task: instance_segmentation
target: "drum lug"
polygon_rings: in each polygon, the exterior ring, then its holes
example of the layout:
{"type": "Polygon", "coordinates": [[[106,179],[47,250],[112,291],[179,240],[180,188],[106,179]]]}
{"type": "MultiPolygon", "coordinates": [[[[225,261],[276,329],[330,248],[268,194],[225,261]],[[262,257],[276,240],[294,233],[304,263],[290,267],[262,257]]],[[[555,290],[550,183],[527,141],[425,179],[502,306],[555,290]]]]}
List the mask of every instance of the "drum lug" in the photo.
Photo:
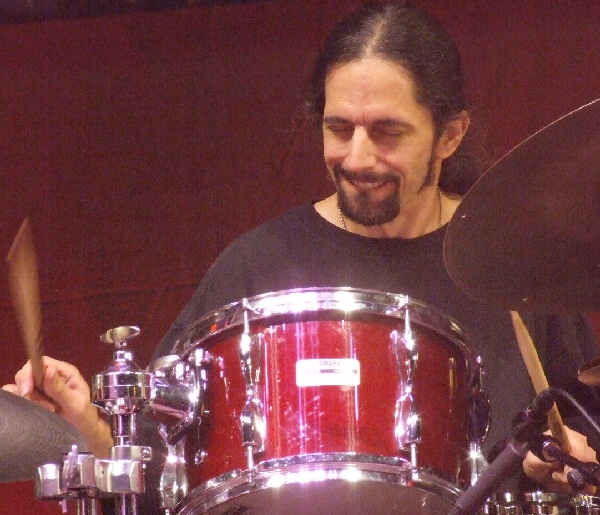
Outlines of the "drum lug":
{"type": "Polygon", "coordinates": [[[206,459],[208,456],[208,452],[205,450],[200,450],[195,453],[194,458],[194,464],[198,466],[203,464],[206,459]]]}
{"type": "Polygon", "coordinates": [[[239,356],[242,372],[246,385],[246,400],[240,416],[242,439],[242,445],[248,449],[247,453],[248,469],[253,467],[253,453],[265,452],[266,423],[263,405],[257,394],[257,385],[260,375],[260,367],[262,348],[262,341],[260,335],[251,337],[247,309],[244,313],[244,331],[240,336],[239,356]]]}
{"type": "Polygon", "coordinates": [[[246,402],[240,418],[242,430],[242,444],[246,447],[251,446],[255,453],[264,452],[265,448],[264,444],[265,434],[265,419],[263,405],[256,397],[250,396],[246,402]]]}
{"type": "Polygon", "coordinates": [[[412,455],[416,452],[416,445],[421,442],[422,428],[421,417],[416,408],[414,399],[409,389],[402,394],[396,403],[395,424],[395,435],[397,444],[399,450],[411,450],[411,466],[417,466],[416,457],[412,455]]]}
{"type": "Polygon", "coordinates": [[[476,359],[477,367],[472,379],[470,403],[469,416],[469,433],[470,445],[468,462],[470,479],[470,484],[473,485],[477,482],[482,472],[489,465],[482,451],[482,444],[487,434],[491,421],[491,409],[489,397],[482,389],[484,369],[480,355],[476,359]]]}
{"type": "Polygon", "coordinates": [[[205,394],[207,387],[207,379],[208,369],[212,362],[212,358],[208,352],[200,348],[193,351],[188,357],[188,361],[183,361],[177,356],[167,356],[155,361],[153,365],[154,377],[151,399],[152,410],[150,416],[165,426],[164,437],[167,445],[173,445],[184,435],[186,431],[202,414],[205,408],[205,394]]]}
{"type": "Polygon", "coordinates": [[[483,379],[485,372],[480,355],[476,359],[477,367],[476,372],[473,377],[471,391],[469,421],[470,421],[469,436],[471,441],[479,443],[483,442],[488,432],[491,421],[491,409],[489,397],[482,389],[483,379]]]}
{"type": "Polygon", "coordinates": [[[417,467],[417,446],[421,441],[422,430],[421,417],[416,405],[413,393],[414,376],[417,368],[418,356],[417,342],[412,332],[408,307],[405,311],[405,326],[403,334],[393,330],[391,335],[393,350],[395,355],[400,386],[400,392],[396,403],[395,420],[395,437],[399,450],[411,450],[411,463],[412,467],[417,467]]]}
{"type": "Polygon", "coordinates": [[[176,508],[177,504],[188,494],[188,480],[186,471],[185,454],[185,437],[179,440],[175,445],[167,445],[168,452],[160,479],[159,492],[161,500],[161,507],[167,511],[167,513],[176,508]]]}

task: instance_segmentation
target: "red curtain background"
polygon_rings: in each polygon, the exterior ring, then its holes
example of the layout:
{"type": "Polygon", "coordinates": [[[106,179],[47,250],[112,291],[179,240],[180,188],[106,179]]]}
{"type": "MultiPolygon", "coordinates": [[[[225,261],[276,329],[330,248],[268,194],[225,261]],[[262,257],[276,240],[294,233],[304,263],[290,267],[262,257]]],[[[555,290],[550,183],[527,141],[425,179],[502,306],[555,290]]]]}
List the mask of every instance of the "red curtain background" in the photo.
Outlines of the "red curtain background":
{"type": "MultiPolygon", "coordinates": [[[[97,339],[105,330],[120,325],[138,324],[143,332],[132,344],[138,364],[145,366],[153,349],[218,253],[237,235],[298,204],[327,195],[331,190],[321,158],[319,135],[301,119],[304,87],[320,42],[331,26],[360,2],[347,0],[283,0],[213,6],[70,21],[53,21],[0,27],[0,255],[5,256],[25,215],[31,219],[38,255],[46,353],[78,365],[86,378],[105,369],[112,350],[97,339]]],[[[600,96],[600,4],[593,0],[547,1],[422,0],[418,3],[440,18],[455,36],[463,54],[469,102],[488,155],[495,159],[547,123],[600,96]]],[[[0,382],[9,382],[25,360],[4,274],[0,274],[0,322],[3,333],[0,382]]],[[[19,515],[60,513],[57,504],[33,500],[33,484],[28,482],[0,485],[0,513],[19,515]]]]}

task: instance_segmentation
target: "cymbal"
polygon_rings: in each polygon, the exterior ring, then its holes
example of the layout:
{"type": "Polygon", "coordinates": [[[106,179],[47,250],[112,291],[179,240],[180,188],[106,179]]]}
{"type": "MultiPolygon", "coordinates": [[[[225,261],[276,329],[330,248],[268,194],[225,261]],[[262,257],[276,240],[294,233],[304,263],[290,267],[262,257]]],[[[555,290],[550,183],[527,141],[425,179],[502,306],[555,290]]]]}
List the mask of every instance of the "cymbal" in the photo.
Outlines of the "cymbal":
{"type": "Polygon", "coordinates": [[[31,479],[35,476],[38,466],[48,463],[59,463],[61,453],[70,452],[72,444],[77,444],[79,452],[87,449],[84,438],[73,426],[56,414],[41,407],[28,400],[0,389],[0,482],[11,482],[31,479]]]}
{"type": "Polygon", "coordinates": [[[600,309],[600,98],[564,116],[533,135],[509,152],[484,173],[463,199],[448,226],[444,246],[444,260],[450,277],[466,293],[483,302],[508,310],[553,313],[587,312],[600,309]]]}

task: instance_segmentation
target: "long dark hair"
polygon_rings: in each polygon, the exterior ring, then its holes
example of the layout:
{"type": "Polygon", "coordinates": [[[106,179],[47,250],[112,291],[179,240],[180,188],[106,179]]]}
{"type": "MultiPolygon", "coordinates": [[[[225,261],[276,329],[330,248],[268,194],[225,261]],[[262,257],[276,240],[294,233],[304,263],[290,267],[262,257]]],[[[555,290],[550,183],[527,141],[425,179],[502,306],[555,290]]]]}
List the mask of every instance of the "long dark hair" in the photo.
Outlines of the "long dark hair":
{"type": "MultiPolygon", "coordinates": [[[[321,122],[325,103],[325,82],[328,75],[336,66],[371,56],[379,57],[399,64],[411,74],[417,89],[417,101],[430,110],[436,129],[436,138],[441,135],[447,123],[458,116],[466,107],[463,86],[463,78],[460,55],[455,43],[449,33],[429,14],[415,7],[404,4],[383,4],[369,3],[352,14],[335,27],[326,40],[317,60],[309,86],[306,104],[307,109],[312,118],[321,122]]],[[[481,173],[478,164],[464,141],[454,154],[443,161],[439,185],[445,192],[463,195],[481,173]]]]}

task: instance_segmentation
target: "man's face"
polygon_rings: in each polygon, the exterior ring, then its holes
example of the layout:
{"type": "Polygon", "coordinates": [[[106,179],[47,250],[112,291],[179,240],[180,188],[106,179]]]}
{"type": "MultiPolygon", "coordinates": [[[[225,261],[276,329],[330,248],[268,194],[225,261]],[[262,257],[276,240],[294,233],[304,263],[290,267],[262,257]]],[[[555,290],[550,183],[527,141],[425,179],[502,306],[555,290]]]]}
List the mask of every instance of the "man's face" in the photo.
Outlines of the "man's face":
{"type": "Polygon", "coordinates": [[[426,185],[437,184],[441,160],[435,153],[435,127],[430,111],[416,101],[416,90],[413,80],[406,70],[397,64],[377,58],[366,58],[333,68],[326,79],[323,129],[325,162],[338,191],[340,206],[344,215],[355,222],[365,226],[381,225],[393,221],[403,211],[416,213],[421,207],[421,192],[426,185]]]}

